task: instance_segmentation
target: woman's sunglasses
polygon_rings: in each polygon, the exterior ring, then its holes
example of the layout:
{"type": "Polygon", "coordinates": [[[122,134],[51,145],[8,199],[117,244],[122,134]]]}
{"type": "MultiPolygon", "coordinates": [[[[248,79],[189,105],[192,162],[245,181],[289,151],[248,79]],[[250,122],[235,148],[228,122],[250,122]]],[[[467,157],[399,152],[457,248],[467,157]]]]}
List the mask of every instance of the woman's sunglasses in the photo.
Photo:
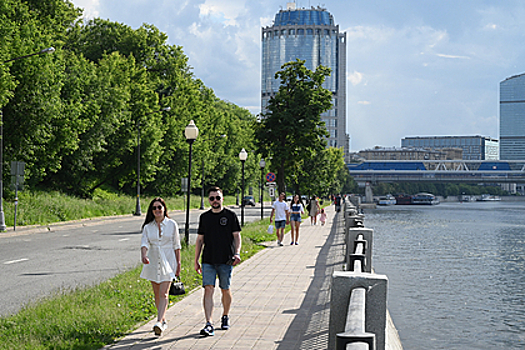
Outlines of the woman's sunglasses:
{"type": "Polygon", "coordinates": [[[152,206],[152,210],[162,210],[163,208],[163,206],[161,205],[157,206],[152,206]]]}

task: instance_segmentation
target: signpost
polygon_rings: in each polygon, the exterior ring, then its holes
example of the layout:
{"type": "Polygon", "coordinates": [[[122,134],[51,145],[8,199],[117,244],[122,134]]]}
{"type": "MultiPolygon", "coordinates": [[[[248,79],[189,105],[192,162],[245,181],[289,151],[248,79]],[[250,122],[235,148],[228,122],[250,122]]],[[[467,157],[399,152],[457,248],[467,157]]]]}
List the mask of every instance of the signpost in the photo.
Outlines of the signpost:
{"type": "Polygon", "coordinates": [[[11,185],[15,192],[15,200],[14,223],[14,231],[16,231],[17,216],[18,198],[18,190],[23,190],[24,178],[25,162],[11,161],[11,185]]]}
{"type": "Polygon", "coordinates": [[[276,181],[276,177],[275,173],[271,172],[266,173],[266,177],[267,183],[265,184],[268,188],[269,194],[273,202],[275,199],[275,192],[276,184],[275,179],[276,181]]]}

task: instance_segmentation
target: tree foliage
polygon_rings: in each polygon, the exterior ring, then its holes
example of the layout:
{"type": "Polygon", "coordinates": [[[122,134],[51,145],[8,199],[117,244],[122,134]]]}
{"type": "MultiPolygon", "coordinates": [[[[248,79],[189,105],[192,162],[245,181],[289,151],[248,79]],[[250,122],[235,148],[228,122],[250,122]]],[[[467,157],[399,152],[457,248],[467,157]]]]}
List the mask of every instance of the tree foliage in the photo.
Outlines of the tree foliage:
{"type": "MultiPolygon", "coordinates": [[[[3,112],[4,130],[4,181],[8,180],[10,161],[26,162],[26,183],[31,187],[57,189],[88,198],[101,185],[132,194],[136,187],[138,154],[140,150],[140,176],[142,191],[163,195],[180,194],[182,177],[187,177],[189,148],[182,132],[191,119],[200,129],[201,135],[194,144],[192,183],[198,189],[204,176],[207,185],[220,184],[228,194],[240,186],[240,164],[238,154],[242,147],[253,151],[253,125],[255,117],[246,110],[217,98],[212,90],[194,76],[181,46],[167,45],[167,36],[148,23],[135,30],[126,25],[97,18],[85,23],[80,20],[81,11],[69,1],[5,0],[0,5],[0,60],[5,63],[0,65],[0,107],[3,112]],[[52,45],[57,51],[51,55],[37,55],[9,62],[4,61],[35,53],[52,45]],[[159,112],[166,107],[172,108],[169,112],[159,112]],[[137,144],[140,133],[140,149],[137,144]],[[218,140],[220,135],[228,136],[218,140]]],[[[254,168],[255,160],[252,156],[246,164],[254,168]]]]}
{"type": "Polygon", "coordinates": [[[304,181],[312,185],[315,180],[317,170],[322,171],[318,166],[322,164],[323,152],[326,146],[326,139],[328,135],[320,114],[330,109],[332,96],[331,92],[322,86],[323,82],[330,73],[330,69],[320,65],[314,72],[304,66],[305,61],[298,60],[285,63],[275,77],[281,80],[281,84],[279,90],[274,97],[270,99],[268,106],[268,112],[264,114],[256,127],[256,134],[258,145],[262,155],[267,158],[272,157],[272,164],[277,172],[277,183],[279,191],[284,191],[287,174],[295,174],[296,185],[304,181]],[[303,174],[306,170],[310,174],[303,174]]]}

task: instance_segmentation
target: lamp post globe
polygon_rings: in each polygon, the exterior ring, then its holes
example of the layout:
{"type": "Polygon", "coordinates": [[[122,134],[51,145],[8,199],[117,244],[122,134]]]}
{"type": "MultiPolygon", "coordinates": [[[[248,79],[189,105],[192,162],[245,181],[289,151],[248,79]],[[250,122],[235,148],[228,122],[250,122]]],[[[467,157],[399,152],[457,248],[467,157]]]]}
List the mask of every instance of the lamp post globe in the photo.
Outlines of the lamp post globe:
{"type": "Polygon", "coordinates": [[[245,183],[244,168],[245,162],[247,158],[248,154],[243,147],[241,151],[239,154],[239,159],[241,160],[242,166],[242,181],[241,202],[241,226],[244,226],[244,206],[245,208],[244,197],[245,183]]]}
{"type": "Polygon", "coordinates": [[[195,124],[193,120],[191,120],[185,129],[185,136],[187,141],[189,145],[189,161],[188,172],[188,176],[187,199],[186,213],[185,232],[185,241],[186,245],[189,245],[189,214],[190,200],[191,178],[191,173],[192,151],[192,146],[193,142],[198,138],[199,130],[195,124]]]}

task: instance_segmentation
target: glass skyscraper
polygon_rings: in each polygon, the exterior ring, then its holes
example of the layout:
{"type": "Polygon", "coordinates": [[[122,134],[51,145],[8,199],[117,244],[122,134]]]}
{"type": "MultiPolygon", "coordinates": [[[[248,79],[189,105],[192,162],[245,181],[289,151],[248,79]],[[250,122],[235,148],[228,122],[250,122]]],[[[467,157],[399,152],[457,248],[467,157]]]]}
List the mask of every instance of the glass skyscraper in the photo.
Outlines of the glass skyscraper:
{"type": "Polygon", "coordinates": [[[349,139],[346,133],[346,33],[339,33],[339,26],[335,25],[333,16],[325,9],[319,7],[307,9],[296,9],[295,3],[287,3],[287,10],[282,10],[277,13],[272,26],[262,28],[262,53],[261,110],[265,111],[269,100],[279,91],[280,81],[275,78],[275,73],[281,70],[281,66],[286,63],[298,59],[305,60],[305,66],[313,71],[320,65],[331,68],[331,74],[322,86],[332,91],[332,109],[322,114],[321,116],[329,133],[328,146],[344,148],[345,160],[348,160],[349,146],[349,139]]]}
{"type": "Polygon", "coordinates": [[[500,159],[505,160],[525,160],[525,73],[507,78],[500,83],[500,159]]]}

